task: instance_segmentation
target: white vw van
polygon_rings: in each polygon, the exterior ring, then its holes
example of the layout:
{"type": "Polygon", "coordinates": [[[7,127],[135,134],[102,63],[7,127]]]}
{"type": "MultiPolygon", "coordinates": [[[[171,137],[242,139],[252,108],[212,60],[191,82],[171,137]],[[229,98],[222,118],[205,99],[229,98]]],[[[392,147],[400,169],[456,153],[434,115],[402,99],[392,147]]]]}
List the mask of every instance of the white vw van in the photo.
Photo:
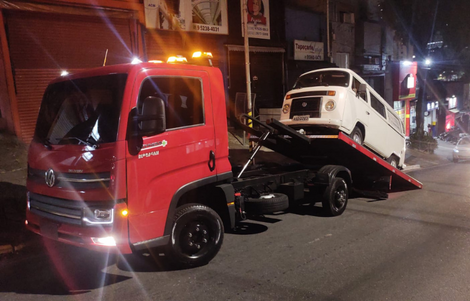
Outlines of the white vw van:
{"type": "Polygon", "coordinates": [[[336,134],[340,131],[344,132],[357,142],[369,148],[385,159],[392,165],[400,168],[404,165],[405,153],[405,142],[404,125],[400,118],[390,105],[359,76],[354,72],[348,69],[336,68],[328,68],[308,72],[301,75],[297,80],[292,90],[286,94],[281,112],[280,122],[298,130],[303,130],[307,135],[324,134],[336,134]]]}

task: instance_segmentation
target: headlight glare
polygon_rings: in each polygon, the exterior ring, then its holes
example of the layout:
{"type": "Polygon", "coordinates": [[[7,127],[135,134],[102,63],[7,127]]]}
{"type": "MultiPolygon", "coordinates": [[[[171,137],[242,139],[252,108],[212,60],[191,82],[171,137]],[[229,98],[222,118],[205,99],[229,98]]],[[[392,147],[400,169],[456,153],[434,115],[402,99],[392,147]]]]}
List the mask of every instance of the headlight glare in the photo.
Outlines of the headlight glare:
{"type": "Polygon", "coordinates": [[[335,109],[335,102],[333,100],[329,100],[325,105],[325,109],[328,111],[331,111],[335,109]]]}
{"type": "Polygon", "coordinates": [[[86,208],[84,211],[84,215],[82,220],[87,224],[85,225],[102,225],[111,224],[113,223],[114,213],[114,209],[91,208],[86,208]]]}
{"type": "Polygon", "coordinates": [[[285,115],[286,114],[289,112],[290,106],[289,104],[284,104],[282,111],[285,115]]]}

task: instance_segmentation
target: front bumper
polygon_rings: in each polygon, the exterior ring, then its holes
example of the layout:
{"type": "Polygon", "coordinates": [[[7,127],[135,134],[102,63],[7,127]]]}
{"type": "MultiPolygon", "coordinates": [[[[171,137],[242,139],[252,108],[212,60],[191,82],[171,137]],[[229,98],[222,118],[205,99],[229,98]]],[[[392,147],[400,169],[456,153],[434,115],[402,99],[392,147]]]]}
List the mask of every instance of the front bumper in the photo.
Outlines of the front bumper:
{"type": "Polygon", "coordinates": [[[68,244],[86,248],[94,251],[127,254],[132,253],[128,239],[128,226],[127,217],[120,213],[128,208],[125,203],[119,203],[114,206],[114,216],[112,224],[102,225],[96,225],[88,226],[84,224],[73,224],[61,221],[53,216],[49,217],[35,213],[28,207],[26,211],[26,219],[25,223],[27,229],[44,237],[68,244]]]}

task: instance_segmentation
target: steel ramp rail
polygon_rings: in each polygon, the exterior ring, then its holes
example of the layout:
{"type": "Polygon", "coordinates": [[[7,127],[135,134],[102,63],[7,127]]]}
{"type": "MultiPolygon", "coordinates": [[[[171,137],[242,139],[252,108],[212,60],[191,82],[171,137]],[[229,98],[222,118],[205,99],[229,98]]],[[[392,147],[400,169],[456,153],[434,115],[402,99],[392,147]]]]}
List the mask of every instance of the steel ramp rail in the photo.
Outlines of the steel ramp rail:
{"type": "Polygon", "coordinates": [[[389,192],[394,192],[418,189],[423,187],[422,183],[394,167],[377,155],[365,147],[358,144],[341,131],[338,135],[303,135],[276,120],[271,119],[264,123],[253,118],[253,127],[248,127],[242,124],[243,128],[252,135],[250,139],[255,142],[267,130],[271,133],[267,139],[260,144],[287,157],[309,166],[341,165],[349,169],[353,177],[355,188],[361,190],[381,190],[389,192]]]}

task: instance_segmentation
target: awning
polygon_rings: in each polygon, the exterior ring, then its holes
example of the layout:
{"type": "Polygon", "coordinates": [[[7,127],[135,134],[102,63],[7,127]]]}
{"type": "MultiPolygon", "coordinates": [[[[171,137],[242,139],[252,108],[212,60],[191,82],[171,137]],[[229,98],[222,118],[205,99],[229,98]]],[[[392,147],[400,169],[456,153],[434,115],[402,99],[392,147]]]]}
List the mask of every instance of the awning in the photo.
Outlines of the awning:
{"type": "MultiPolygon", "coordinates": [[[[285,49],[284,48],[272,47],[251,46],[249,46],[249,47],[249,51],[252,52],[258,52],[277,53],[285,53],[285,49]]],[[[241,52],[245,51],[245,47],[242,45],[224,45],[227,47],[228,51],[237,51],[241,52]]]]}

